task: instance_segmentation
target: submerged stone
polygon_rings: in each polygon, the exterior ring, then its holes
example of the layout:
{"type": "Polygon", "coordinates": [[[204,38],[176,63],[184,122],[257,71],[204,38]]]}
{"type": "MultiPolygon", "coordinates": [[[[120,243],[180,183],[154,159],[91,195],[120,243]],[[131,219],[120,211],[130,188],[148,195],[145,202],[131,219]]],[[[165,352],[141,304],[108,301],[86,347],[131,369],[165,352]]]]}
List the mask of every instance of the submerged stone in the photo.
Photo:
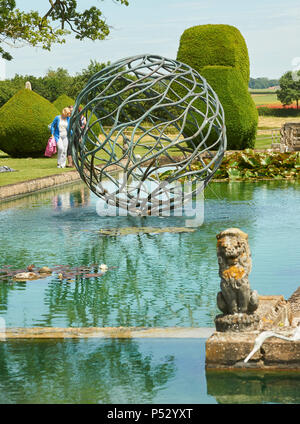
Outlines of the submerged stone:
{"type": "Polygon", "coordinates": [[[41,277],[40,275],[33,272],[21,272],[23,273],[18,273],[14,276],[14,280],[17,281],[22,281],[33,280],[40,279],[41,277]]]}
{"type": "Polygon", "coordinates": [[[48,267],[43,267],[39,269],[39,273],[42,274],[52,274],[52,270],[48,267]]]}
{"type": "Polygon", "coordinates": [[[140,234],[149,234],[151,235],[165,233],[178,233],[193,232],[196,230],[192,228],[182,227],[166,227],[162,228],[148,227],[126,227],[124,228],[120,228],[102,229],[99,231],[100,235],[107,236],[122,236],[140,234]]]}

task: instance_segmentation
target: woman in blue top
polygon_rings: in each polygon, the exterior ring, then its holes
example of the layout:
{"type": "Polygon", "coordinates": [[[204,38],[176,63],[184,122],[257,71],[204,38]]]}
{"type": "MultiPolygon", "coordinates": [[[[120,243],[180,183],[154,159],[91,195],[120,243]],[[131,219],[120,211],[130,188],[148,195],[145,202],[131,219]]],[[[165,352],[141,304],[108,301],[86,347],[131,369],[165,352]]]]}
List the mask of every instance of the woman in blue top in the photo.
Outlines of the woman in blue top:
{"type": "Polygon", "coordinates": [[[66,164],[67,157],[68,141],[68,131],[70,119],[71,112],[70,112],[69,108],[64,108],[61,115],[56,116],[51,126],[51,133],[55,140],[57,144],[57,149],[58,153],[57,160],[58,160],[57,165],[58,168],[65,168],[66,164]]]}

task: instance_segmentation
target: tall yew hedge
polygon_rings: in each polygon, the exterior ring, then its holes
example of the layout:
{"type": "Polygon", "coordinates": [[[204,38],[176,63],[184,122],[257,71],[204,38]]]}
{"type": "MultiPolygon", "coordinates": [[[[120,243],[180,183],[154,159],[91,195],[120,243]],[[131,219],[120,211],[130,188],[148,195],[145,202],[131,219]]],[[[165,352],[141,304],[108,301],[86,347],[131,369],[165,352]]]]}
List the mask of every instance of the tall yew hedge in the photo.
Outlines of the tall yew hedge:
{"type": "Polygon", "coordinates": [[[244,39],[238,29],[232,26],[226,25],[201,25],[189,28],[185,30],[181,37],[177,56],[177,60],[187,64],[200,73],[208,82],[217,94],[225,112],[225,120],[227,132],[227,144],[229,149],[237,149],[254,148],[258,118],[258,114],[254,103],[248,91],[248,86],[250,75],[248,50],[244,39]]]}

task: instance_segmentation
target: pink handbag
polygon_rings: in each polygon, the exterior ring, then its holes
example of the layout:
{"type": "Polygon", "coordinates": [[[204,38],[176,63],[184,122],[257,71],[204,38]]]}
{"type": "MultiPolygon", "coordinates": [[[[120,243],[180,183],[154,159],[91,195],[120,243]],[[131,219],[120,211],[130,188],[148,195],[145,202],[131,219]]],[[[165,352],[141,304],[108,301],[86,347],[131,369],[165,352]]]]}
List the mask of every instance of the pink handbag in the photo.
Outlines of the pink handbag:
{"type": "Polygon", "coordinates": [[[46,157],[50,157],[54,155],[57,151],[55,138],[54,137],[50,137],[47,144],[45,152],[44,156],[45,155],[46,157]]]}

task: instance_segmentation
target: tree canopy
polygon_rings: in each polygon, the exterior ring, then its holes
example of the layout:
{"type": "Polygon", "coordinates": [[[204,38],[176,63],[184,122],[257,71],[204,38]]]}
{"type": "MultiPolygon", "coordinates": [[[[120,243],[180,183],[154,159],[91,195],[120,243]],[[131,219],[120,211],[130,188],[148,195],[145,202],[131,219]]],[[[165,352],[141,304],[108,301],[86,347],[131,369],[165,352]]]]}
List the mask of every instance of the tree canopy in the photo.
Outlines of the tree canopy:
{"type": "MultiPolygon", "coordinates": [[[[300,78],[294,79],[291,71],[287,71],[280,79],[279,81],[280,85],[280,89],[277,92],[277,96],[280,101],[283,105],[288,105],[292,103],[294,101],[296,101],[297,106],[297,110],[298,108],[300,97],[300,78]]],[[[300,77],[300,72],[299,70],[298,74],[300,77]]]]}
{"type": "MultiPolygon", "coordinates": [[[[3,49],[3,43],[10,46],[15,46],[20,42],[25,42],[32,46],[40,46],[44,49],[49,50],[54,43],[65,43],[67,34],[75,34],[75,38],[81,40],[85,39],[98,40],[102,40],[108,36],[110,28],[100,9],[94,6],[83,11],[79,11],[77,0],[48,0],[49,4],[49,9],[43,16],[37,11],[26,12],[16,8],[16,0],[0,0],[0,56],[7,60],[12,60],[11,54],[3,49]]],[[[129,4],[128,0],[114,0],[127,6],[129,4]]]]}

